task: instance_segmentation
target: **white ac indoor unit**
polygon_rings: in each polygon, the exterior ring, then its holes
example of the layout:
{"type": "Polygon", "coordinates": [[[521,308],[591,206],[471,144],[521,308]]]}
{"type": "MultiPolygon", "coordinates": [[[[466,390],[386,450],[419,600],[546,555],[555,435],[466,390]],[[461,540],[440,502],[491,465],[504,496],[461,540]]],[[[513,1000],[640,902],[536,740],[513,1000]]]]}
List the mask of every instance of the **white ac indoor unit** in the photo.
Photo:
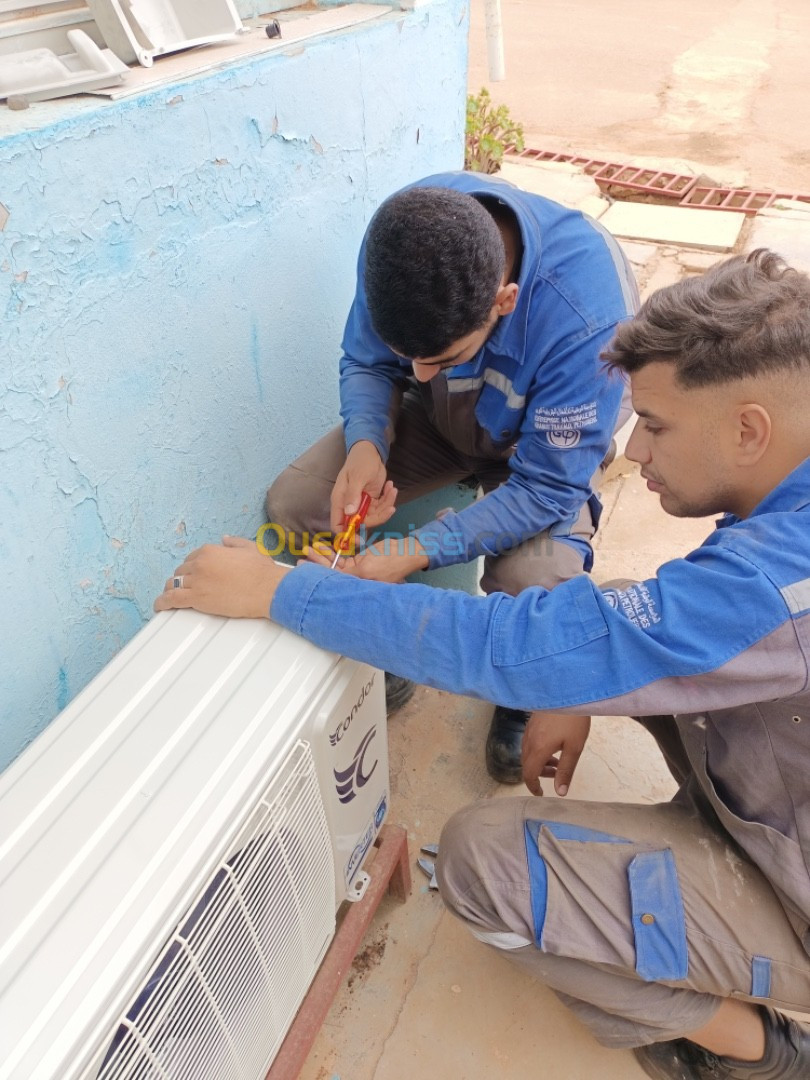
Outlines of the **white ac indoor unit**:
{"type": "Polygon", "coordinates": [[[345,899],[359,899],[369,879],[361,865],[383,822],[389,798],[383,674],[322,650],[265,621],[229,620],[180,610],[156,616],[0,778],[0,1079],[10,1080],[255,1080],[265,1075],[334,935],[336,910],[345,899]]]}

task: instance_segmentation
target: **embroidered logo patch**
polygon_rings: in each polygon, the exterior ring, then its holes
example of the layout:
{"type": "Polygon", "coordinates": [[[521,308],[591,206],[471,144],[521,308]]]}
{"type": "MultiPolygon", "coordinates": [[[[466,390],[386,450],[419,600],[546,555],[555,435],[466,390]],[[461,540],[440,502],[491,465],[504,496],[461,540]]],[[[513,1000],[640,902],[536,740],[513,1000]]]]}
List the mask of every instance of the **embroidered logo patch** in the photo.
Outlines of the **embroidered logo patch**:
{"type": "Polygon", "coordinates": [[[581,434],[580,430],[568,429],[556,429],[547,431],[546,438],[550,446],[560,449],[568,449],[574,447],[580,442],[581,434]]]}

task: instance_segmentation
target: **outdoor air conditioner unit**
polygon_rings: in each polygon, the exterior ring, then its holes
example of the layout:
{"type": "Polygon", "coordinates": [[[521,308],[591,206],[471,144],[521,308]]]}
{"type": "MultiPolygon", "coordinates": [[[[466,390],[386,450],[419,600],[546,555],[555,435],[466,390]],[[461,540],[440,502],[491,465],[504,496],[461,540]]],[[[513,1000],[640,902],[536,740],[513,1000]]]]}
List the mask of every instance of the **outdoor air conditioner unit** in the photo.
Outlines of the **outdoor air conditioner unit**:
{"type": "Polygon", "coordinates": [[[258,1080],[265,1075],[335,932],[335,912],[344,899],[359,899],[369,878],[360,867],[385,818],[389,795],[383,675],[368,667],[325,652],[266,621],[232,620],[179,611],[156,616],[0,778],[0,1077],[7,1080],[258,1080]]]}

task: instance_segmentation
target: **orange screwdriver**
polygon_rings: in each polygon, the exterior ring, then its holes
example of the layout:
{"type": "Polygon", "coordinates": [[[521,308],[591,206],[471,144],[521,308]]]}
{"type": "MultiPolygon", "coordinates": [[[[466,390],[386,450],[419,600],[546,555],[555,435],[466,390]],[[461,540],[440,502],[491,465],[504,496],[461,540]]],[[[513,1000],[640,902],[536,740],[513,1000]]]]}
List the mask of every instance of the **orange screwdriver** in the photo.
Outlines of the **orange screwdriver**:
{"type": "Polygon", "coordinates": [[[350,516],[344,514],[344,529],[335,539],[336,555],[330,567],[335,568],[340,557],[348,552],[352,547],[357,527],[363,523],[371,503],[371,495],[367,492],[363,492],[357,512],[350,516]]]}

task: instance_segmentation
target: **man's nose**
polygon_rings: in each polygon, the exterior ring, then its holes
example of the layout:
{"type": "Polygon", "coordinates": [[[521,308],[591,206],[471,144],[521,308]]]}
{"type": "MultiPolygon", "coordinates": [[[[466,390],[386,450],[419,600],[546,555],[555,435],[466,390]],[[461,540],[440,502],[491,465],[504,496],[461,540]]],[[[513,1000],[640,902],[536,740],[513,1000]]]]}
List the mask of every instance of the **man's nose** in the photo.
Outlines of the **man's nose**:
{"type": "Polygon", "coordinates": [[[649,447],[648,442],[644,437],[644,431],[640,417],[636,422],[625,449],[624,453],[626,458],[637,463],[642,464],[647,463],[650,459],[649,447]]]}
{"type": "Polygon", "coordinates": [[[412,361],[412,368],[414,376],[418,382],[424,382],[430,381],[437,373],[441,369],[436,365],[423,365],[416,361],[412,361]]]}

